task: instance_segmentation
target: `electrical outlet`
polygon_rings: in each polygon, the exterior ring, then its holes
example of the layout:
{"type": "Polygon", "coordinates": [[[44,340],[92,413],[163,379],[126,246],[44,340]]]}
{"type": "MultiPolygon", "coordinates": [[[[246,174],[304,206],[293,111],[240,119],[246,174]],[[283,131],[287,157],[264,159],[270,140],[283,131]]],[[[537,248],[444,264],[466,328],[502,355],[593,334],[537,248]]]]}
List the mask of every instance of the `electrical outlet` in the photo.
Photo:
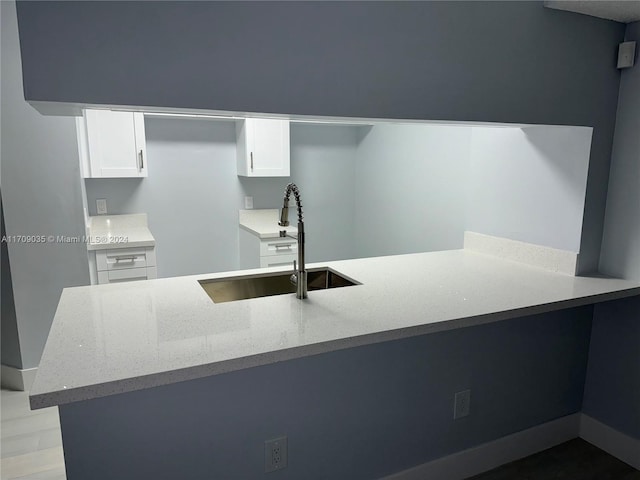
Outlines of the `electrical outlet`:
{"type": "Polygon", "coordinates": [[[288,456],[287,453],[287,439],[286,435],[275,439],[265,441],[265,473],[280,470],[287,467],[288,456]]]}
{"type": "Polygon", "coordinates": [[[102,215],[107,214],[107,204],[106,199],[97,199],[96,202],[97,213],[98,215],[102,215]]]}
{"type": "Polygon", "coordinates": [[[465,390],[455,394],[454,405],[454,420],[457,419],[468,416],[470,413],[470,390],[465,390]]]}
{"type": "Polygon", "coordinates": [[[245,196],[244,199],[244,205],[245,209],[253,209],[253,197],[251,196],[245,196]]]}

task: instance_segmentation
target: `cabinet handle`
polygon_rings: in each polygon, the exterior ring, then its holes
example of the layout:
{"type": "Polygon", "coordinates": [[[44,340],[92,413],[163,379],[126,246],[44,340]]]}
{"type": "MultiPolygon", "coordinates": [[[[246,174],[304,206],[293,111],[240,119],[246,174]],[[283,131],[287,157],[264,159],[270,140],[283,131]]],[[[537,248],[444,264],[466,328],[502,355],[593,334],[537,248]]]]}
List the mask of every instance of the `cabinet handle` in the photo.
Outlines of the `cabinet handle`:
{"type": "Polygon", "coordinates": [[[253,173],[254,168],[253,153],[254,152],[250,152],[250,168],[253,173]]]}
{"type": "Polygon", "coordinates": [[[142,148],[139,153],[139,167],[141,171],[144,167],[143,152],[142,148]]]}
{"type": "Polygon", "coordinates": [[[276,244],[275,246],[276,250],[282,249],[286,249],[285,248],[289,250],[292,248],[292,244],[276,244]]]}
{"type": "Polygon", "coordinates": [[[120,257],[116,257],[115,259],[115,263],[125,262],[134,263],[136,258],[138,257],[134,256],[122,256],[120,257]]]}

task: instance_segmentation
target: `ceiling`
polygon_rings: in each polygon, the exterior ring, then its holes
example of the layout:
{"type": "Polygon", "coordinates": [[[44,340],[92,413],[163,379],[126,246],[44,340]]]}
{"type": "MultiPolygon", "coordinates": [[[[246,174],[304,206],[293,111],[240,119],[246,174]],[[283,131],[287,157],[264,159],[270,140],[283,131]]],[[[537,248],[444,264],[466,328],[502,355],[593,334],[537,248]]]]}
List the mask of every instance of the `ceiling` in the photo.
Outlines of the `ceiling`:
{"type": "Polygon", "coordinates": [[[640,0],[624,0],[620,1],[616,0],[545,0],[544,5],[549,8],[574,12],[625,23],[640,21],[640,0]]]}

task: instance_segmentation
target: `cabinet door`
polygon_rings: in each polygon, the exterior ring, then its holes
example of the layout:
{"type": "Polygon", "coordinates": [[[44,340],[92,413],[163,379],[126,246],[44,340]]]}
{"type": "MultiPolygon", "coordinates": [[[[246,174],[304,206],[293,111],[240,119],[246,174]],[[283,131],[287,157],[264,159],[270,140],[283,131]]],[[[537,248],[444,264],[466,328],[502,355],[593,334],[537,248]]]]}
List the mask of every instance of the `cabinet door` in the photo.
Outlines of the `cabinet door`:
{"type": "Polygon", "coordinates": [[[131,112],[120,112],[104,110],[85,110],[85,120],[87,144],[87,153],[89,158],[90,176],[95,178],[114,177],[147,177],[146,151],[143,114],[131,112]]]}
{"type": "Polygon", "coordinates": [[[242,176],[269,177],[290,176],[290,136],[288,120],[266,119],[245,119],[238,129],[238,175],[242,176]]]}

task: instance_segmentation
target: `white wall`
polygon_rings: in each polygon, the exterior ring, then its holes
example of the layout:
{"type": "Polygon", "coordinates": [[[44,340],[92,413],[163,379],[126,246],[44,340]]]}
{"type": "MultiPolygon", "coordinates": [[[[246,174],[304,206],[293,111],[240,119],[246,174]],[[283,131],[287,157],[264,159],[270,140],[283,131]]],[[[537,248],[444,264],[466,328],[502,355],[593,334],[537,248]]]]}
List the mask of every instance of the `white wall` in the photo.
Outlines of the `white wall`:
{"type": "Polygon", "coordinates": [[[142,179],[86,179],[86,186],[90,214],[96,215],[95,199],[106,198],[110,214],[147,213],[150,229],[156,240],[159,277],[234,270],[239,268],[238,247],[238,210],[243,208],[243,195],[254,196],[254,208],[280,208],[286,184],[294,181],[301,188],[307,229],[307,261],[312,262],[348,258],[352,256],[353,196],[349,185],[353,184],[356,129],[352,127],[338,127],[307,125],[291,125],[291,178],[240,178],[236,172],[235,124],[231,122],[190,119],[174,119],[147,117],[145,121],[146,130],[149,177],[142,179]]]}
{"type": "Polygon", "coordinates": [[[157,243],[159,277],[239,269],[237,211],[243,207],[243,195],[254,196],[254,208],[280,208],[285,185],[292,180],[301,188],[307,231],[308,262],[462,248],[465,229],[570,250],[579,246],[589,146],[590,129],[536,127],[532,129],[403,124],[380,124],[366,127],[302,124],[291,125],[291,178],[246,178],[236,176],[234,122],[146,117],[149,177],[144,179],[89,179],[85,181],[91,214],[95,214],[95,199],[105,197],[111,214],[146,212],[157,243]]]}
{"type": "MultiPolygon", "coordinates": [[[[3,1],[0,4],[2,21],[1,38],[1,125],[2,197],[7,235],[51,235],[84,236],[84,227],[74,118],[43,117],[24,101],[15,2],[3,1]]],[[[8,246],[18,331],[23,368],[32,368],[38,365],[62,289],[69,286],[88,284],[89,280],[86,246],[82,243],[62,244],[48,242],[44,244],[12,243],[8,246]]]]}
{"type": "Polygon", "coordinates": [[[86,179],[90,213],[96,215],[95,199],[105,197],[111,214],[147,212],[151,231],[157,240],[159,277],[238,269],[237,210],[243,207],[243,195],[253,195],[255,208],[280,208],[285,186],[290,181],[297,183],[301,190],[304,206],[308,262],[316,262],[348,258],[458,248],[462,247],[468,154],[469,128],[426,125],[379,125],[373,128],[327,125],[291,124],[291,178],[237,178],[235,167],[235,130],[232,122],[146,117],[149,177],[144,179],[86,179]]]}
{"type": "MultiPolygon", "coordinates": [[[[354,197],[354,186],[356,178],[355,164],[357,143],[357,128],[353,127],[318,125],[294,125],[291,130],[291,176],[301,189],[305,220],[306,244],[306,253],[308,262],[353,258],[355,254],[354,235],[354,220],[356,216],[354,197]]],[[[295,218],[291,212],[291,221],[295,218]]]]}
{"type": "Polygon", "coordinates": [[[592,129],[583,127],[549,127],[538,126],[523,128],[498,128],[474,127],[471,140],[470,185],[467,208],[467,230],[575,252],[580,250],[582,225],[592,129]]]}
{"type": "Polygon", "coordinates": [[[147,118],[145,122],[147,140],[148,178],[114,179],[86,179],[86,187],[90,212],[95,216],[96,198],[106,198],[109,214],[147,213],[150,229],[156,240],[158,277],[166,277],[237,269],[238,254],[237,227],[238,210],[240,203],[240,188],[234,178],[236,169],[235,146],[235,123],[231,122],[147,118]]]}
{"type": "Polygon", "coordinates": [[[443,250],[462,248],[465,225],[465,202],[468,178],[470,127],[400,124],[374,125],[363,130],[357,152],[355,190],[356,194],[355,255],[361,257],[443,250]]]}

